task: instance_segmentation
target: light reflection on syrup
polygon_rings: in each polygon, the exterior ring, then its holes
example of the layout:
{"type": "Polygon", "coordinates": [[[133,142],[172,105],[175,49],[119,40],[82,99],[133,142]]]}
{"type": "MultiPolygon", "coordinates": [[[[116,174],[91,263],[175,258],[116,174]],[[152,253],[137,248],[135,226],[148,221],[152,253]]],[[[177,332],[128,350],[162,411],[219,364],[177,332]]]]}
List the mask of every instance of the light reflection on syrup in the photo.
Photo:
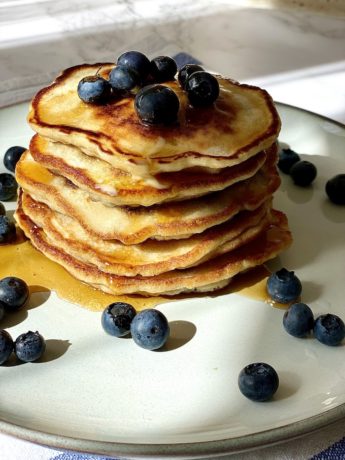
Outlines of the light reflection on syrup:
{"type": "Polygon", "coordinates": [[[60,298],[93,311],[101,311],[109,304],[116,301],[127,302],[133,305],[137,311],[155,306],[164,302],[199,297],[213,297],[233,293],[239,294],[252,299],[266,303],[274,307],[287,309],[288,305],[275,302],[268,295],[266,289],[267,278],[270,274],[269,270],[263,265],[254,268],[236,276],[227,287],[212,293],[198,293],[182,294],[174,296],[163,296],[145,297],[133,295],[128,296],[122,295],[117,296],[105,293],[78,280],[68,273],[63,267],[49,259],[33,247],[21,230],[17,228],[17,238],[14,243],[6,245],[0,245],[0,279],[9,276],[15,276],[25,280],[29,287],[31,293],[38,292],[55,291],[60,298]]]}
{"type": "Polygon", "coordinates": [[[236,293],[252,299],[266,303],[273,307],[281,309],[287,309],[290,304],[285,304],[274,301],[269,295],[266,288],[267,280],[271,273],[264,265],[262,265],[252,269],[247,272],[237,275],[230,284],[227,289],[230,293],[236,293]]]}

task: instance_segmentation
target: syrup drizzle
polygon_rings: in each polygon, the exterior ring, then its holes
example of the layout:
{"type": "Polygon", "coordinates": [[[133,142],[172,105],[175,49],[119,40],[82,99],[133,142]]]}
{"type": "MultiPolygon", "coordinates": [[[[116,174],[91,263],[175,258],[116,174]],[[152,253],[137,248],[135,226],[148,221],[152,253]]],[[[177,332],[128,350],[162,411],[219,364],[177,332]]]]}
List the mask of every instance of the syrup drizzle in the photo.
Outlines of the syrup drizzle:
{"type": "Polygon", "coordinates": [[[15,276],[21,278],[28,284],[31,293],[38,292],[54,291],[62,299],[93,311],[101,311],[111,303],[119,301],[132,304],[137,311],[155,306],[164,302],[184,299],[190,297],[207,297],[230,293],[236,293],[252,299],[264,302],[274,307],[287,309],[288,305],[276,303],[269,296],[266,291],[266,281],[270,273],[265,266],[259,266],[245,273],[237,275],[227,287],[215,293],[192,294],[188,295],[143,297],[134,295],[127,296],[122,294],[118,296],[105,293],[90,286],[78,280],[71,275],[60,265],[49,259],[33,247],[21,230],[17,227],[17,237],[14,243],[6,245],[0,245],[0,279],[9,276],[15,276]]]}

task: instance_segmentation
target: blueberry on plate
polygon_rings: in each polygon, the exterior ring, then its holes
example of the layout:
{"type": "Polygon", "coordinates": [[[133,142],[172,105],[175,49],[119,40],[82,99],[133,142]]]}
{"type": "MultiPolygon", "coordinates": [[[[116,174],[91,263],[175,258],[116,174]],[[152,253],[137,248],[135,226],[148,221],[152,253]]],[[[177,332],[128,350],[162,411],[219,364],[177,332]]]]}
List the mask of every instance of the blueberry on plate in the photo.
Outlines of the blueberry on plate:
{"type": "Polygon", "coordinates": [[[16,197],[18,184],[17,183],[14,176],[12,174],[4,173],[0,173],[0,200],[3,201],[8,201],[13,199],[16,197]]]}
{"type": "Polygon", "coordinates": [[[133,320],[130,328],[132,337],[136,344],[141,347],[150,350],[155,350],[161,348],[166,342],[170,333],[170,329],[168,321],[164,314],[155,309],[147,309],[137,313],[133,320]]]}
{"type": "Polygon", "coordinates": [[[135,91],[139,89],[141,85],[140,75],[133,69],[123,66],[119,65],[114,67],[110,73],[109,78],[109,82],[111,86],[115,92],[124,92],[135,91]]]}
{"type": "Polygon", "coordinates": [[[289,308],[284,314],[283,319],[283,325],[286,331],[291,335],[299,338],[304,337],[310,333],[314,326],[314,318],[313,313],[309,306],[304,303],[293,303],[289,308]]]}
{"type": "Polygon", "coordinates": [[[167,86],[156,84],[158,85],[149,85],[141,89],[137,94],[135,98],[135,108],[139,118],[143,123],[152,124],[159,124],[166,125],[176,123],[179,109],[179,100],[175,92],[167,86]]]}
{"type": "Polygon", "coordinates": [[[0,245],[9,243],[15,240],[16,236],[16,230],[14,222],[8,217],[5,215],[0,215],[0,245]]]}
{"type": "Polygon", "coordinates": [[[6,209],[3,203],[1,201],[0,203],[0,216],[6,215],[6,209]]]}
{"type": "Polygon", "coordinates": [[[16,341],[15,339],[14,350],[16,355],[19,360],[25,362],[32,362],[38,360],[43,354],[45,350],[46,346],[45,340],[41,334],[37,331],[35,332],[29,331],[26,333],[24,333],[17,337],[16,341]]]}
{"type": "Polygon", "coordinates": [[[341,318],[334,314],[326,314],[320,316],[315,320],[314,329],[314,335],[317,340],[326,345],[335,346],[341,343],[345,336],[345,327],[344,323],[341,318]]]}
{"type": "Polygon", "coordinates": [[[300,156],[294,151],[288,148],[284,149],[279,150],[278,168],[284,173],[289,174],[291,167],[300,160],[300,156]]]}
{"type": "Polygon", "coordinates": [[[314,164],[310,162],[305,160],[301,160],[293,164],[289,172],[291,177],[296,185],[300,186],[305,187],[309,185],[313,182],[317,175],[317,170],[314,164]]]}
{"type": "Polygon", "coordinates": [[[178,80],[180,85],[182,89],[185,89],[186,82],[190,76],[194,73],[198,71],[204,71],[204,70],[200,65],[194,64],[186,64],[179,70],[178,75],[178,80]]]}
{"type": "Polygon", "coordinates": [[[133,69],[139,74],[142,81],[145,81],[151,69],[151,65],[150,61],[146,56],[146,55],[138,51],[127,51],[120,56],[117,61],[117,66],[122,66],[133,69]]]}
{"type": "Polygon", "coordinates": [[[7,277],[0,280],[0,301],[5,307],[7,311],[16,311],[23,307],[27,301],[29,297],[29,289],[27,284],[22,279],[15,277],[7,277]]]}
{"type": "Polygon", "coordinates": [[[19,146],[14,146],[12,147],[11,147],[5,152],[3,161],[4,165],[9,171],[14,172],[15,170],[16,165],[23,153],[25,152],[26,148],[19,146]]]}
{"type": "Polygon", "coordinates": [[[300,281],[294,273],[293,271],[289,271],[285,268],[283,268],[278,271],[270,275],[267,281],[267,291],[270,296],[274,301],[285,304],[292,302],[297,299],[300,295],[302,291],[302,286],[300,281]]]}
{"type": "Polygon", "coordinates": [[[199,71],[193,73],[187,80],[185,86],[190,104],[194,107],[207,107],[213,104],[219,95],[219,84],[217,78],[211,74],[207,72],[203,71],[199,71]]]}
{"type": "Polygon", "coordinates": [[[111,95],[111,86],[109,82],[103,78],[97,75],[88,76],[79,81],[77,90],[79,98],[86,103],[94,104],[107,102],[111,95]]]}
{"type": "Polygon", "coordinates": [[[160,83],[173,80],[177,72],[177,65],[174,59],[168,56],[159,56],[151,60],[151,74],[155,82],[160,83]]]}
{"type": "Polygon", "coordinates": [[[104,330],[109,334],[116,337],[121,337],[130,333],[130,326],[132,321],[136,314],[136,311],[133,306],[127,303],[119,302],[115,302],[106,307],[102,314],[101,319],[101,323],[104,330]]]}
{"type": "Polygon", "coordinates": [[[345,174],[338,174],[332,178],[327,181],[325,189],[327,195],[331,202],[338,205],[345,205],[345,174]]]}
{"type": "Polygon", "coordinates": [[[243,395],[253,401],[261,402],[269,400],[277,390],[279,385],[279,378],[277,373],[273,367],[265,363],[252,363],[243,368],[239,374],[238,381],[239,388],[243,395]]]}
{"type": "Polygon", "coordinates": [[[14,348],[14,343],[10,334],[5,330],[0,330],[0,365],[1,365],[6,362],[9,358],[14,348]]]}

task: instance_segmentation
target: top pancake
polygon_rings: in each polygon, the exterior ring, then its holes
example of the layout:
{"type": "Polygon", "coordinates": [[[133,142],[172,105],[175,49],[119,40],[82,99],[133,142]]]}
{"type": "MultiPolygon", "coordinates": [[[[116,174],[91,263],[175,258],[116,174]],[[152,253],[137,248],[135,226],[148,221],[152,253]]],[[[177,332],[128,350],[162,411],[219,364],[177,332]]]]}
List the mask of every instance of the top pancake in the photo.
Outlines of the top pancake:
{"type": "Polygon", "coordinates": [[[280,121],[272,100],[266,91],[256,87],[245,85],[217,76],[220,86],[220,95],[213,106],[205,109],[190,107],[186,94],[175,81],[164,83],[175,91],[180,101],[179,119],[177,125],[167,126],[147,126],[140,122],[134,108],[134,97],[125,97],[100,105],[87,104],[80,100],[77,93],[78,82],[85,76],[99,74],[107,78],[114,64],[102,64],[88,65],[84,64],[65,70],[50,86],[39,91],[32,102],[28,120],[33,129],[49,139],[78,147],[85,153],[102,159],[114,166],[142,178],[148,178],[160,172],[178,171],[195,166],[218,169],[238,164],[270,146],[277,138],[280,128],[280,121]]]}

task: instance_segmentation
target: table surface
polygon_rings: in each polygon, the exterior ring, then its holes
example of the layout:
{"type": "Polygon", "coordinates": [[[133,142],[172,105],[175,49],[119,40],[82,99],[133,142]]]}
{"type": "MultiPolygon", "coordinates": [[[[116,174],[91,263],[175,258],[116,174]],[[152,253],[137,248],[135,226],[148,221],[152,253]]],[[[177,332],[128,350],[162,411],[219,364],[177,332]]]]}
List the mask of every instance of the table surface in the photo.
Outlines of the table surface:
{"type": "MultiPolygon", "coordinates": [[[[41,87],[50,81],[64,68],[83,62],[113,62],[122,51],[136,48],[151,56],[184,52],[200,60],[204,66],[240,81],[258,85],[268,90],[275,100],[293,105],[327,116],[345,124],[345,15],[345,4],[343,0],[329,2],[329,10],[312,10],[307,7],[311,2],[304,2],[305,7],[297,8],[298,2],[290,1],[288,8],[265,8],[270,2],[258,1],[259,8],[248,7],[253,1],[163,1],[136,0],[132,1],[50,0],[31,2],[26,0],[0,1],[0,107],[28,99],[41,87]]],[[[303,438],[259,451],[235,455],[240,459],[276,458],[287,459],[306,459],[333,445],[328,457],[316,458],[341,458],[336,442],[345,436],[344,423],[339,423],[303,438]]],[[[65,459],[72,458],[58,452],[1,435],[1,459],[65,459]]],[[[277,1],[280,7],[283,2],[277,1]]]]}

